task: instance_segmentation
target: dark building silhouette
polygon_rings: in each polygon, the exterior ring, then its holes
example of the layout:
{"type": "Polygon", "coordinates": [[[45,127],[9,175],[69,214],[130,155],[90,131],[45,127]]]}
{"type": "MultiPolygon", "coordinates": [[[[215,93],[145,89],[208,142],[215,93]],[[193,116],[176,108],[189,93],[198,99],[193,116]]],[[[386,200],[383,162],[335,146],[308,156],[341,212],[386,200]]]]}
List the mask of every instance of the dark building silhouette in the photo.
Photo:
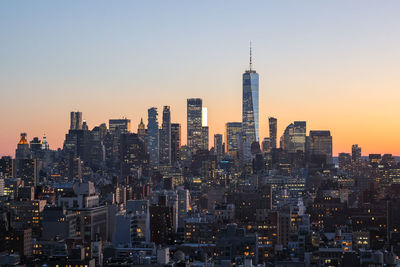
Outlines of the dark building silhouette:
{"type": "Polygon", "coordinates": [[[167,205],[167,196],[160,196],[158,205],[152,205],[149,207],[150,217],[150,238],[151,242],[153,242],[158,245],[169,244],[173,241],[173,208],[167,205]]]}
{"type": "Polygon", "coordinates": [[[160,155],[160,165],[169,166],[171,165],[171,119],[170,106],[164,106],[163,110],[162,127],[160,130],[160,142],[159,147],[160,147],[159,151],[160,155]]]}
{"type": "Polygon", "coordinates": [[[171,161],[172,165],[175,165],[175,163],[180,161],[181,138],[181,125],[178,123],[172,123],[171,126],[171,161]]]}
{"type": "Polygon", "coordinates": [[[269,131],[270,147],[273,148],[277,148],[277,119],[273,117],[270,117],[268,118],[269,122],[269,131]]]}

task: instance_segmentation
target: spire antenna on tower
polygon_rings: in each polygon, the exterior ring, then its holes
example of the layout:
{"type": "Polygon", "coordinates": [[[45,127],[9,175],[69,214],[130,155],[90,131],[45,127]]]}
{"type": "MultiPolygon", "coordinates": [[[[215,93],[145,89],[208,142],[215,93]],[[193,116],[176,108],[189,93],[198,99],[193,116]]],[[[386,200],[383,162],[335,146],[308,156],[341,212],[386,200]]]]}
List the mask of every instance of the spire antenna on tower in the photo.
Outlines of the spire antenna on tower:
{"type": "Polygon", "coordinates": [[[251,40],[250,43],[250,72],[252,69],[252,51],[251,40]]]}

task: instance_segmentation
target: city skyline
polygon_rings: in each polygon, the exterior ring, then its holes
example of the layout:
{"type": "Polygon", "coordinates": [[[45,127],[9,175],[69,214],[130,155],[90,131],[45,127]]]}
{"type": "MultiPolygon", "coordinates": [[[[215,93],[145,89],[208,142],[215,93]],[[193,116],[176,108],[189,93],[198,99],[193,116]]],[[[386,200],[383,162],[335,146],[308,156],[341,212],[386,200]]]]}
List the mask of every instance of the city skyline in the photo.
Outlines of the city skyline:
{"type": "Polygon", "coordinates": [[[70,1],[17,1],[5,0],[0,2],[0,201],[0,266],[94,266],[249,267],[286,266],[307,267],[322,266],[400,266],[400,130],[397,102],[400,97],[400,37],[398,33],[400,2],[368,0],[306,1],[198,1],[108,1],[104,0],[70,1]]]}
{"type": "MultiPolygon", "coordinates": [[[[81,111],[90,128],[114,118],[126,117],[131,119],[132,130],[136,128],[142,118],[147,121],[146,110],[155,105],[160,111],[165,104],[171,106],[171,121],[182,124],[182,144],[186,144],[186,99],[200,97],[208,110],[209,137],[225,132],[226,122],[241,122],[241,75],[248,65],[248,41],[253,40],[254,67],[260,75],[260,139],[268,136],[268,117],[276,117],[278,121],[278,138],[292,121],[306,121],[309,130],[330,130],[333,137],[333,153],[350,152],[352,144],[358,143],[363,149],[363,154],[376,153],[400,154],[399,128],[395,100],[399,98],[397,73],[400,56],[398,50],[399,38],[394,34],[398,19],[396,12],[399,3],[389,1],[384,4],[355,1],[351,3],[342,2],[327,4],[295,4],[291,6],[276,4],[262,4],[255,10],[244,7],[243,18],[236,19],[242,6],[235,2],[223,18],[232,23],[228,30],[220,18],[220,12],[225,6],[221,4],[214,5],[211,11],[206,4],[159,6],[154,12],[158,17],[151,23],[143,38],[138,38],[145,32],[134,24],[151,12],[151,5],[118,4],[112,7],[105,17],[88,13],[91,4],[82,4],[79,10],[68,4],[27,4],[22,7],[10,2],[2,3],[1,18],[4,34],[0,37],[4,46],[0,76],[3,103],[0,108],[2,130],[0,134],[0,155],[13,155],[20,132],[27,132],[29,138],[46,136],[52,149],[61,147],[69,122],[68,114],[72,109],[81,111]],[[162,7],[179,11],[189,26],[182,31],[178,19],[162,13],[162,7]],[[155,41],[169,37],[164,47],[154,46],[155,41]],[[210,22],[205,22],[200,14],[206,14],[210,22]],[[58,29],[58,39],[53,34],[54,26],[58,29]],[[126,11],[134,11],[138,17],[133,17],[126,11]],[[255,23],[246,20],[251,14],[255,23]],[[74,15],[75,20],[70,20],[68,15],[74,15]],[[335,26],[330,22],[337,18],[335,26]]],[[[103,2],[96,9],[105,11],[109,6],[103,2]]]]}
{"type": "MultiPolygon", "coordinates": [[[[47,140],[52,140],[59,139],[59,145],[55,145],[49,142],[49,145],[52,150],[62,149],[63,148],[65,133],[69,128],[68,126],[70,118],[67,114],[65,132],[59,137],[49,136],[45,130],[41,136],[40,134],[34,135],[29,131],[22,129],[17,134],[15,137],[15,143],[10,144],[11,152],[4,152],[5,150],[0,151],[0,156],[15,156],[15,145],[20,139],[20,133],[26,133],[29,141],[37,137],[42,138],[45,136],[47,140]]],[[[105,122],[108,128],[109,120],[119,120],[128,119],[131,123],[131,133],[136,133],[141,120],[147,120],[149,116],[143,116],[138,119],[132,119],[126,116],[108,118],[99,123],[92,125],[90,119],[86,119],[85,115],[81,116],[85,113],[80,110],[77,110],[71,113],[80,113],[82,121],[80,122],[87,122],[90,130],[105,122]]],[[[363,148],[362,155],[365,156],[376,153],[381,154],[392,154],[397,157],[400,154],[392,153],[386,151],[374,150],[373,151],[367,150],[363,147],[369,148],[367,144],[363,144],[356,141],[350,144],[351,145],[341,150],[335,149],[335,138],[333,141],[333,156],[337,156],[341,153],[351,153],[351,147],[355,142],[363,148]]],[[[288,124],[284,126],[280,124],[279,118],[277,118],[278,131],[277,132],[277,148],[280,148],[279,142],[279,138],[284,134],[285,130],[293,121],[288,121],[288,124]]],[[[216,134],[222,134],[225,140],[226,123],[241,123],[240,119],[236,120],[226,121],[223,126],[224,129],[218,132],[211,129],[209,138],[212,138],[216,134]]],[[[264,132],[259,141],[261,147],[263,138],[268,138],[270,133],[269,134],[268,116],[265,121],[259,124],[265,124],[266,129],[260,129],[260,132],[264,132]]],[[[173,120],[173,109],[171,109],[171,122],[177,123],[186,126],[182,129],[186,129],[187,122],[185,124],[186,114],[184,114],[185,118],[183,122],[173,120]]],[[[308,126],[306,133],[307,135],[312,131],[326,130],[331,131],[329,128],[321,129],[315,129],[308,126]]],[[[182,140],[182,145],[188,145],[185,141],[187,138],[186,132],[182,131],[181,136],[182,140]]],[[[209,148],[213,148],[213,143],[211,139],[209,141],[209,148]]],[[[160,117],[158,113],[158,120],[162,122],[162,112],[160,117]]],[[[159,131],[162,132],[162,126],[159,121],[159,131]]],[[[313,125],[311,121],[306,121],[308,125],[313,125]]],[[[165,106],[163,104],[160,109],[165,106]]],[[[67,111],[68,115],[71,111],[67,111]]]]}

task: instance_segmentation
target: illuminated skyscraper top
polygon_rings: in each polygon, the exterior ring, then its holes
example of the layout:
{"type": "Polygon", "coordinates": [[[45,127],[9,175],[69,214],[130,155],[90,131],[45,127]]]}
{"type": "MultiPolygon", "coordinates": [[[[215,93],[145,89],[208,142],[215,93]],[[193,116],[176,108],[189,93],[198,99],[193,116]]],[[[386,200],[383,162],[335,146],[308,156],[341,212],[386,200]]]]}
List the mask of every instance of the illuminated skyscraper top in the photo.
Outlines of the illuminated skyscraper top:
{"type": "Polygon", "coordinates": [[[187,100],[187,144],[190,149],[196,150],[201,148],[202,140],[202,99],[198,98],[191,98],[187,100]]]}
{"type": "Polygon", "coordinates": [[[245,161],[247,157],[246,155],[250,152],[251,143],[255,142],[259,142],[259,76],[253,68],[252,63],[252,50],[250,45],[250,62],[249,69],[243,73],[243,86],[242,127],[243,140],[244,144],[243,149],[244,149],[245,161]]]}
{"type": "Polygon", "coordinates": [[[76,111],[78,112],[71,112],[70,126],[70,130],[82,130],[82,112],[76,111]]]}

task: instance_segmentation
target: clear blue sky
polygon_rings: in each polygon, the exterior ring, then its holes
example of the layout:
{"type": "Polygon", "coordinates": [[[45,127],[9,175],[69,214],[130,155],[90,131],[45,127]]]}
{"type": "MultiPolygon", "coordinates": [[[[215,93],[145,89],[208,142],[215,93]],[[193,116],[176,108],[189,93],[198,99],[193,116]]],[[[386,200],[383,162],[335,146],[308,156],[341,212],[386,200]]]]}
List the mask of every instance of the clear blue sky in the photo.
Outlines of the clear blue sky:
{"type": "Polygon", "coordinates": [[[113,117],[130,117],[134,129],[142,116],[146,120],[147,107],[171,105],[173,121],[182,123],[185,141],[186,97],[202,97],[209,114],[210,135],[223,131],[226,121],[241,121],[241,74],[248,66],[248,46],[251,39],[254,47],[254,66],[260,75],[260,106],[261,138],[267,134],[266,116],[277,116],[280,133],[292,120],[307,120],[309,129],[331,129],[334,136],[334,153],[350,149],[351,143],[359,143],[369,152],[388,152],[399,154],[400,150],[398,114],[400,55],[400,1],[395,1],[17,1],[0,1],[0,88],[1,92],[0,117],[0,154],[13,154],[20,131],[27,131],[29,139],[46,133],[52,148],[61,147],[68,124],[68,111],[82,110],[90,128],[113,117]],[[381,131],[371,131],[371,119],[381,131]]]}

